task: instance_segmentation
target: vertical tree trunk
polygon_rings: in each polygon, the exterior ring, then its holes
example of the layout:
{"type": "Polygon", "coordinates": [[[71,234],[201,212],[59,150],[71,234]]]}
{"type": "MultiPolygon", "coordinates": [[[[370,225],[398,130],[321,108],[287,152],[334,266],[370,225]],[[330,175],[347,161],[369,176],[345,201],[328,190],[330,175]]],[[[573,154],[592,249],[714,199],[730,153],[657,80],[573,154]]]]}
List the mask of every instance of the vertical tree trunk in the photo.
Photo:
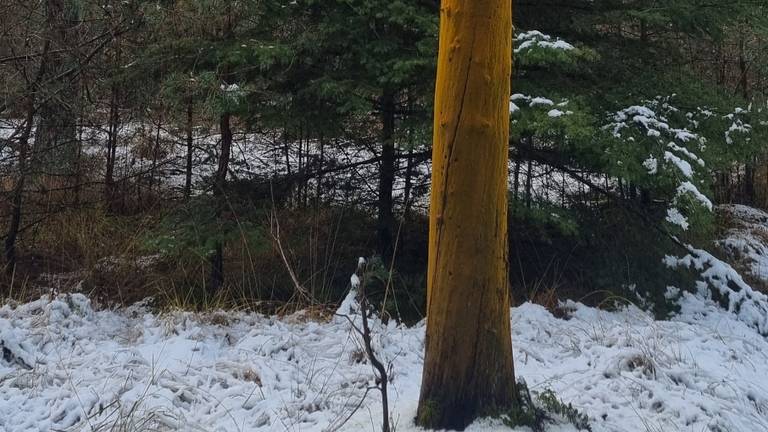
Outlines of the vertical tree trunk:
{"type": "MultiPolygon", "coordinates": [[[[748,73],[748,65],[746,60],[745,43],[746,34],[742,33],[739,40],[739,56],[738,63],[740,76],[739,79],[739,92],[744,99],[749,102],[748,73]]],[[[751,157],[745,164],[745,170],[743,188],[743,200],[746,204],[753,205],[755,200],[755,189],[754,180],[755,174],[754,172],[755,160],[751,157]]]]}
{"type": "Polygon", "coordinates": [[[319,140],[319,160],[317,170],[318,174],[316,181],[316,192],[315,196],[316,204],[319,205],[322,200],[323,169],[325,161],[324,162],[325,156],[325,140],[324,135],[321,134],[319,140]]]}
{"type": "Polygon", "coordinates": [[[413,178],[413,167],[414,163],[413,158],[414,158],[413,154],[414,152],[413,145],[411,145],[408,150],[407,156],[405,176],[404,183],[404,188],[403,219],[407,221],[410,211],[411,207],[413,183],[412,176],[413,178]]]}
{"type": "Polygon", "coordinates": [[[37,87],[45,75],[48,64],[50,45],[50,41],[44,41],[43,48],[38,70],[34,81],[28,83],[26,99],[26,113],[22,131],[18,139],[18,176],[11,201],[11,213],[4,244],[4,253],[6,261],[5,273],[10,275],[15,272],[16,264],[16,245],[21,226],[24,187],[26,182],[30,154],[29,141],[32,133],[36,109],[36,97],[37,87]]]}
{"type": "Polygon", "coordinates": [[[193,162],[194,143],[193,134],[193,99],[190,97],[187,102],[186,141],[187,152],[186,155],[185,181],[184,190],[184,200],[186,201],[190,200],[191,192],[193,162]]]}
{"type": "Polygon", "coordinates": [[[519,149],[515,154],[514,160],[513,189],[513,196],[514,202],[513,204],[516,209],[519,197],[520,175],[521,158],[520,158],[519,149]]]}
{"type": "Polygon", "coordinates": [[[527,162],[526,178],[525,187],[525,204],[526,208],[530,209],[532,204],[532,173],[533,169],[532,165],[532,161],[529,159],[527,162]]]}
{"type": "MultiPolygon", "coordinates": [[[[231,127],[231,114],[225,112],[220,117],[221,148],[216,175],[215,174],[214,193],[216,200],[216,218],[220,217],[224,207],[226,179],[230,157],[233,138],[231,127]]],[[[208,289],[209,295],[213,296],[223,284],[224,280],[224,269],[223,246],[222,241],[217,241],[212,255],[210,260],[211,266],[211,274],[208,289]]]]}
{"type": "Polygon", "coordinates": [[[70,0],[45,0],[45,20],[46,30],[43,35],[53,48],[49,54],[42,83],[44,93],[40,100],[40,105],[37,110],[39,114],[39,119],[35,133],[35,155],[42,172],[59,176],[73,176],[77,149],[76,144],[76,118],[73,103],[77,98],[79,84],[71,78],[59,76],[76,63],[71,53],[72,45],[77,45],[75,28],[78,23],[78,7],[70,0]]]}
{"type": "Polygon", "coordinates": [[[26,171],[28,154],[29,142],[33,125],[35,108],[34,103],[33,86],[30,86],[30,94],[28,95],[27,110],[25,121],[22,132],[18,139],[18,178],[14,188],[11,203],[11,215],[5,240],[4,249],[4,253],[6,261],[5,273],[10,275],[15,271],[16,265],[16,242],[21,227],[23,196],[27,173],[26,171]]]}
{"type": "Polygon", "coordinates": [[[159,156],[159,149],[161,141],[162,117],[163,116],[159,117],[155,133],[155,138],[153,146],[152,157],[152,163],[150,171],[149,183],[148,188],[148,197],[151,201],[153,196],[152,194],[157,165],[157,161],[159,156]]]}
{"type": "Polygon", "coordinates": [[[384,91],[380,99],[382,122],[382,149],[378,190],[378,208],[377,229],[378,251],[383,260],[388,263],[392,259],[393,247],[394,225],[392,193],[395,176],[395,147],[394,143],[395,125],[395,98],[393,93],[389,91],[384,91]]]}
{"type": "Polygon", "coordinates": [[[85,174],[83,170],[83,136],[85,120],[85,115],[84,108],[86,99],[82,91],[79,97],[79,110],[77,118],[78,118],[76,127],[77,131],[76,147],[77,149],[74,170],[74,182],[73,205],[76,209],[80,206],[83,178],[85,174]]]}
{"type": "Polygon", "coordinates": [[[516,401],[509,312],[507,221],[507,199],[509,115],[508,102],[510,93],[512,24],[510,0],[443,0],[441,11],[440,42],[435,103],[432,191],[431,195],[426,348],[423,378],[417,417],[418,424],[430,428],[463,429],[477,416],[511,408],[516,401]]]}
{"type": "MultiPolygon", "coordinates": [[[[292,167],[290,157],[290,137],[287,128],[284,128],[283,134],[284,146],[284,153],[286,169],[286,174],[289,179],[292,177],[292,167]]],[[[290,204],[292,200],[293,189],[292,187],[286,194],[286,203],[290,204]]]]}
{"type": "Polygon", "coordinates": [[[113,84],[111,91],[109,121],[108,129],[107,152],[106,170],[105,179],[105,199],[109,210],[114,211],[116,206],[115,203],[116,194],[115,190],[114,171],[116,159],[117,136],[119,128],[119,109],[118,105],[119,91],[117,84],[113,84]]]}

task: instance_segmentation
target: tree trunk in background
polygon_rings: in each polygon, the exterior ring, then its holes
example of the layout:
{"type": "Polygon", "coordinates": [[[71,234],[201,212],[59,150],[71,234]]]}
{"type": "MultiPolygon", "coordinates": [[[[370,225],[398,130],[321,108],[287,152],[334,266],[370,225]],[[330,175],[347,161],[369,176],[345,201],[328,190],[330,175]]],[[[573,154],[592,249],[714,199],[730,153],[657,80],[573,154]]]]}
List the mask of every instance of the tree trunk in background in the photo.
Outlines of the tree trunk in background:
{"type": "Polygon", "coordinates": [[[525,204],[526,208],[531,209],[532,199],[532,161],[529,159],[527,162],[526,178],[525,187],[525,204]]]}
{"type": "Polygon", "coordinates": [[[119,90],[116,84],[113,84],[111,91],[109,120],[107,146],[107,155],[105,181],[106,188],[105,193],[105,197],[108,209],[114,212],[116,205],[116,196],[114,176],[114,171],[116,159],[117,136],[119,128],[119,108],[118,104],[119,90]]]}
{"type": "Polygon", "coordinates": [[[378,208],[377,229],[378,253],[386,264],[392,259],[393,249],[394,225],[392,192],[395,178],[395,145],[394,141],[395,127],[395,100],[393,92],[385,91],[380,99],[382,122],[382,150],[378,191],[378,208]]]}
{"type": "Polygon", "coordinates": [[[49,58],[50,41],[44,41],[38,70],[33,82],[28,83],[27,94],[25,120],[22,131],[18,139],[18,161],[17,165],[18,176],[11,200],[11,213],[4,244],[4,253],[6,261],[5,272],[8,276],[14,273],[17,261],[16,250],[17,240],[21,227],[24,188],[27,180],[30,151],[29,141],[32,133],[36,109],[37,88],[46,72],[49,58]]]}
{"type": "Polygon", "coordinates": [[[58,77],[65,71],[76,64],[71,51],[76,44],[74,28],[78,25],[77,6],[70,0],[46,0],[45,5],[46,30],[44,36],[52,45],[43,79],[43,93],[40,98],[39,119],[35,134],[35,154],[40,170],[45,174],[51,174],[59,176],[70,176],[74,174],[77,151],[76,122],[75,110],[72,104],[77,98],[79,85],[68,76],[58,77]]]}
{"type": "Polygon", "coordinates": [[[149,175],[148,194],[148,199],[151,200],[153,199],[153,193],[154,180],[156,172],[159,153],[161,141],[161,136],[162,124],[163,120],[161,115],[158,120],[153,147],[152,154],[152,163],[149,175]]]}
{"type": "Polygon", "coordinates": [[[231,155],[231,151],[233,140],[233,135],[231,127],[231,113],[223,113],[220,117],[221,151],[219,158],[217,170],[215,178],[215,183],[214,196],[222,196],[225,190],[226,178],[231,155]]]}
{"type": "Polygon", "coordinates": [[[513,184],[513,196],[514,200],[513,204],[515,208],[517,208],[519,196],[520,174],[520,170],[521,160],[520,156],[519,151],[516,151],[514,159],[513,184]]]}
{"type": "Polygon", "coordinates": [[[319,161],[318,165],[317,170],[319,174],[316,180],[316,194],[315,198],[316,202],[316,206],[320,204],[322,200],[323,169],[325,162],[325,140],[324,135],[321,135],[319,139],[319,161]]]}
{"type": "MultiPolygon", "coordinates": [[[[233,138],[231,127],[231,114],[225,112],[220,117],[221,148],[216,175],[214,181],[214,196],[216,199],[216,217],[220,218],[225,205],[225,195],[226,179],[230,157],[233,138]]],[[[210,296],[214,296],[224,282],[224,268],[223,247],[222,240],[217,240],[213,253],[210,260],[211,266],[211,271],[208,292],[210,296]]]]}
{"type": "Polygon", "coordinates": [[[755,205],[755,185],[754,181],[755,175],[755,158],[749,158],[745,165],[744,186],[743,185],[744,195],[744,200],[747,205],[755,205]]]}
{"type": "Polygon", "coordinates": [[[511,408],[516,402],[511,339],[508,277],[507,200],[509,117],[508,102],[510,93],[512,24],[510,0],[444,0],[441,9],[440,42],[435,103],[432,192],[431,199],[428,279],[426,353],[417,420],[418,425],[430,428],[463,429],[477,416],[511,408]]]}
{"type": "Polygon", "coordinates": [[[190,200],[191,192],[192,177],[194,144],[193,131],[194,124],[193,121],[193,102],[191,97],[187,102],[186,141],[187,152],[186,157],[185,182],[184,189],[184,200],[186,201],[190,200]]]}
{"type": "Polygon", "coordinates": [[[27,106],[27,111],[23,129],[18,139],[18,177],[13,192],[11,203],[11,215],[5,240],[4,249],[4,253],[6,261],[5,270],[6,274],[11,275],[15,271],[16,265],[16,244],[21,225],[24,186],[25,186],[27,174],[27,163],[29,144],[34,118],[35,109],[34,98],[34,86],[30,84],[27,106]]]}
{"type": "MultiPolygon", "coordinates": [[[[745,101],[749,102],[748,78],[748,67],[746,59],[745,46],[745,35],[742,33],[739,40],[739,56],[738,63],[740,76],[738,86],[739,92],[745,101]]],[[[755,160],[751,158],[745,163],[745,172],[743,186],[743,201],[749,205],[753,205],[755,201],[755,190],[754,183],[755,171],[754,173],[755,160]]]]}
{"type": "Polygon", "coordinates": [[[403,197],[404,201],[403,206],[403,220],[408,221],[409,216],[412,205],[411,201],[412,201],[413,178],[414,154],[413,144],[411,145],[408,150],[404,183],[404,193],[403,197]]]}

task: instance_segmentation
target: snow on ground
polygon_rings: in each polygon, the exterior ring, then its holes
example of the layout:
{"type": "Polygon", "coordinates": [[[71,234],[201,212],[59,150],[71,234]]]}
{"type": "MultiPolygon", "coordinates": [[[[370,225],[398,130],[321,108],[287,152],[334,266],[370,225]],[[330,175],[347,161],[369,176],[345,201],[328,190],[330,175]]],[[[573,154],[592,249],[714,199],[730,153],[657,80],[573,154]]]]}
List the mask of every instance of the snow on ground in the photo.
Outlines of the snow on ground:
{"type": "Polygon", "coordinates": [[[768,238],[768,213],[743,205],[722,205],[718,209],[725,214],[733,225],[726,232],[724,238],[718,241],[718,245],[728,254],[729,258],[743,264],[747,269],[752,277],[762,281],[768,282],[768,248],[765,243],[768,238]]]}
{"type": "MultiPolygon", "coordinates": [[[[379,431],[380,406],[377,391],[365,392],[373,383],[373,370],[363,359],[360,343],[345,319],[337,317],[329,321],[315,321],[301,314],[280,318],[238,312],[153,314],[140,305],[120,310],[94,310],[86,297],[78,294],[0,308],[0,431],[178,430],[183,431],[379,431]]],[[[526,304],[511,310],[516,371],[536,392],[550,387],[563,399],[589,415],[596,431],[768,431],[768,342],[749,327],[707,300],[686,294],[681,315],[670,321],[657,321],[633,306],[611,313],[568,302],[566,319],[556,318],[541,306],[526,304]]],[[[391,414],[398,431],[412,431],[421,376],[424,324],[408,328],[374,321],[375,349],[392,365],[391,414]]],[[[503,430],[500,422],[485,420],[470,426],[471,431],[503,430]]],[[[574,429],[561,425],[552,430],[565,431],[574,429]]]]}

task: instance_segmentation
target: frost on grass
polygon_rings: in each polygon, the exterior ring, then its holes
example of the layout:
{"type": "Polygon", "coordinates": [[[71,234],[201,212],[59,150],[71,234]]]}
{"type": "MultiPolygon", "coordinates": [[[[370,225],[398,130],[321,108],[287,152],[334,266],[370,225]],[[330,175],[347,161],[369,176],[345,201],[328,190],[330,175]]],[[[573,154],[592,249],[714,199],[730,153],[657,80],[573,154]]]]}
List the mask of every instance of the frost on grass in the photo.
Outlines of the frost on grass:
{"type": "MultiPolygon", "coordinates": [[[[241,312],[153,314],[139,305],[127,309],[94,311],[84,296],[44,298],[32,303],[0,308],[0,325],[3,337],[14,341],[14,350],[32,369],[12,361],[0,360],[0,430],[19,431],[61,430],[74,431],[109,430],[109,425],[149,424],[152,430],[177,431],[344,431],[377,430],[381,411],[378,392],[365,390],[374,385],[374,372],[360,352],[361,345],[347,320],[313,321],[301,313],[280,318],[241,312]],[[223,313],[228,320],[213,319],[223,313]]],[[[542,307],[527,303],[511,311],[516,372],[538,394],[550,389],[563,401],[589,416],[594,431],[624,432],[650,430],[705,430],[714,423],[724,430],[768,430],[768,367],[764,359],[768,342],[743,321],[702,296],[684,296],[683,313],[670,321],[657,321],[633,306],[609,313],[571,302],[563,305],[569,319],[558,319],[542,307]]],[[[398,431],[418,431],[411,421],[415,416],[423,363],[424,323],[405,327],[372,319],[375,349],[392,368],[390,391],[393,421],[398,431]]],[[[469,426],[469,432],[500,431],[503,421],[486,419],[469,426]]],[[[574,430],[561,424],[552,430],[574,430]]]]}
{"type": "Polygon", "coordinates": [[[688,246],[689,253],[682,257],[666,256],[664,262],[669,268],[685,268],[693,270],[698,274],[700,279],[696,283],[696,291],[694,295],[706,301],[715,301],[739,320],[751,327],[764,336],[768,336],[768,297],[764,294],[756,291],[744,281],[740,274],[727,263],[721,260],[704,250],[688,246]]]}
{"type": "Polygon", "coordinates": [[[749,207],[741,205],[725,205],[717,207],[724,219],[729,225],[722,239],[718,240],[717,244],[725,253],[731,262],[737,265],[739,269],[744,271],[751,279],[760,284],[768,284],[768,248],[765,243],[768,238],[768,213],[749,207]]]}

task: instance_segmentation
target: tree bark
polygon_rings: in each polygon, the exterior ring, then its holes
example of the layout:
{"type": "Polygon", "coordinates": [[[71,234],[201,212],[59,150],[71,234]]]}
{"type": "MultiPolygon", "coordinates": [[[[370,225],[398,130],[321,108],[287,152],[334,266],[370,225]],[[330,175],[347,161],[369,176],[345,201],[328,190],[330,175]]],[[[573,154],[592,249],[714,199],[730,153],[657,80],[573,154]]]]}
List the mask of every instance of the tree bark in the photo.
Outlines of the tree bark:
{"type": "Polygon", "coordinates": [[[107,205],[110,211],[114,211],[116,206],[115,200],[116,196],[114,176],[114,171],[116,159],[117,136],[119,129],[119,109],[118,105],[119,95],[119,90],[117,84],[113,84],[111,91],[109,120],[107,146],[107,155],[105,181],[106,190],[105,192],[107,205]]]}
{"type": "Polygon", "coordinates": [[[378,189],[378,208],[377,229],[378,251],[382,259],[387,263],[392,259],[393,249],[394,223],[392,194],[395,177],[395,147],[394,143],[395,125],[395,95],[389,91],[384,91],[380,99],[382,123],[382,153],[378,189]]]}
{"type": "Polygon", "coordinates": [[[525,204],[526,208],[530,209],[532,204],[532,173],[533,169],[532,162],[530,159],[527,162],[526,178],[525,187],[525,204]]]}
{"type": "MultiPolygon", "coordinates": [[[[748,72],[748,65],[746,60],[745,41],[746,35],[742,33],[739,40],[739,54],[738,63],[740,76],[739,77],[739,92],[746,102],[749,101],[748,72]]],[[[753,205],[755,201],[755,189],[754,180],[755,174],[754,170],[755,162],[754,158],[749,158],[745,164],[745,171],[743,187],[743,202],[749,205],[753,205]]]]}
{"type": "Polygon", "coordinates": [[[477,416],[503,411],[512,407],[516,401],[511,339],[508,278],[507,197],[509,118],[508,101],[510,93],[512,9],[510,0],[444,0],[441,9],[440,42],[436,90],[429,250],[426,351],[417,423],[428,428],[463,429],[477,416]]]}
{"type": "Polygon", "coordinates": [[[37,162],[44,174],[49,174],[70,176],[74,174],[74,166],[77,152],[76,119],[73,103],[77,98],[79,84],[66,77],[58,77],[74,60],[70,51],[75,43],[76,34],[74,30],[78,23],[77,8],[70,0],[45,0],[45,20],[46,30],[43,35],[49,43],[62,49],[52,51],[46,60],[45,73],[42,80],[44,93],[37,110],[39,114],[34,143],[37,162]]]}
{"type": "MultiPolygon", "coordinates": [[[[224,196],[226,184],[226,179],[230,157],[233,138],[231,127],[231,114],[226,112],[220,115],[221,150],[214,182],[214,196],[216,199],[216,217],[220,219],[224,206],[224,196]]],[[[211,273],[208,288],[209,295],[214,296],[224,282],[224,268],[223,245],[220,239],[216,244],[210,260],[211,266],[211,273]]]]}
{"type": "Polygon", "coordinates": [[[28,83],[26,99],[26,107],[25,120],[22,131],[18,139],[18,177],[11,201],[11,213],[4,244],[4,253],[6,261],[5,273],[9,275],[14,274],[16,267],[16,245],[21,226],[24,188],[28,176],[27,169],[29,164],[30,152],[29,141],[32,133],[35,115],[37,110],[36,101],[38,86],[45,74],[48,66],[48,56],[50,48],[50,41],[44,41],[39,67],[34,81],[28,83]]]}
{"type": "Polygon", "coordinates": [[[186,160],[184,194],[184,201],[189,201],[191,194],[191,189],[192,179],[194,142],[193,133],[193,101],[191,97],[187,100],[186,145],[187,149],[186,160]]]}
{"type": "Polygon", "coordinates": [[[34,96],[34,89],[30,85],[30,92],[28,96],[26,117],[22,132],[18,139],[18,178],[14,188],[11,203],[11,215],[5,240],[4,249],[4,253],[6,261],[5,273],[9,275],[14,273],[16,266],[16,244],[21,225],[22,214],[23,194],[27,175],[26,168],[28,155],[29,139],[31,135],[34,118],[35,109],[34,96]]]}

